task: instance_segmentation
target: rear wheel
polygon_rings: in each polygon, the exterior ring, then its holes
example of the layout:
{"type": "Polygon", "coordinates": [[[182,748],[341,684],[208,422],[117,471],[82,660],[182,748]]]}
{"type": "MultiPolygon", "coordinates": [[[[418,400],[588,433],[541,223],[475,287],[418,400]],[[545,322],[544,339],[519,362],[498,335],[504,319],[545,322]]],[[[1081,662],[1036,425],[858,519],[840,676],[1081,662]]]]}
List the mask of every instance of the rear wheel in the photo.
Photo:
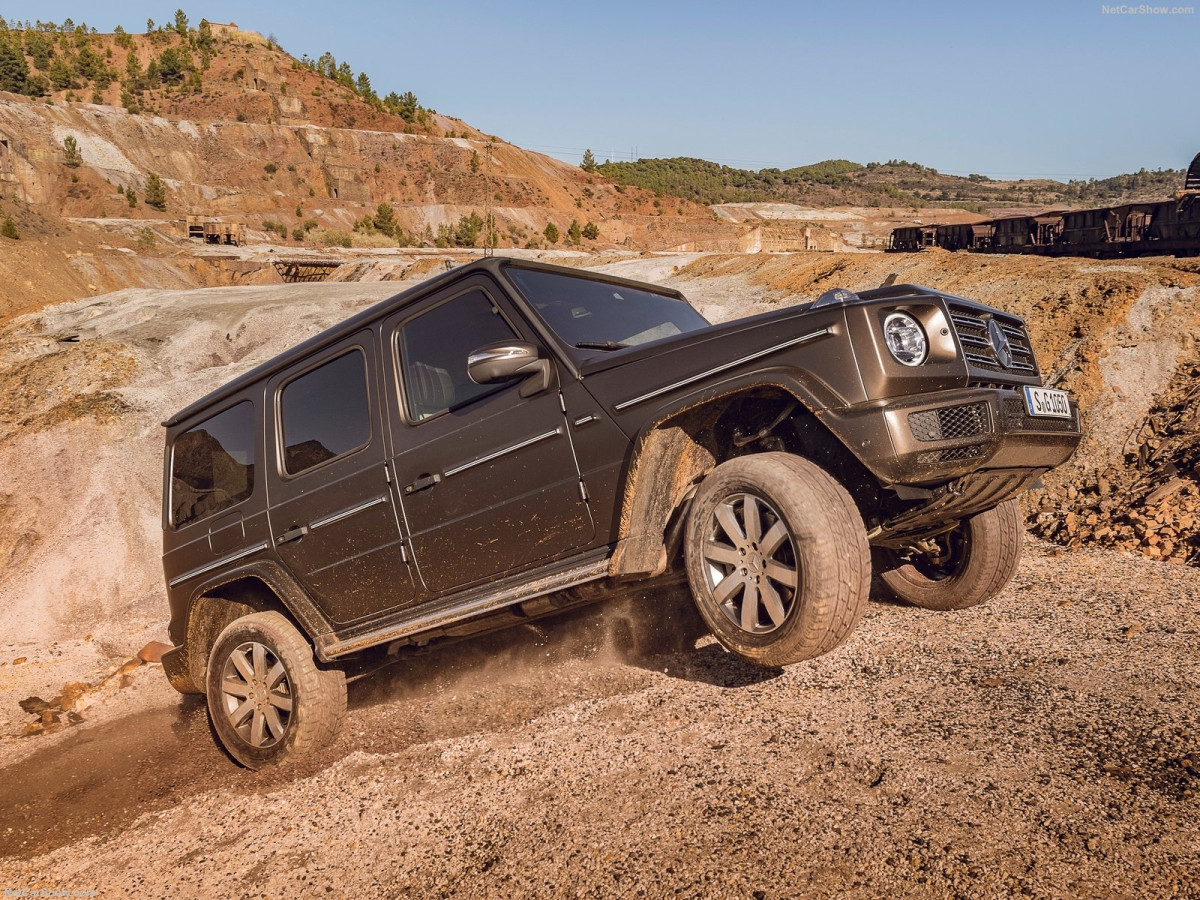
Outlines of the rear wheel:
{"type": "Polygon", "coordinates": [[[924,552],[913,552],[903,556],[887,551],[889,568],[881,572],[880,579],[887,590],[896,598],[922,608],[943,611],[968,608],[982,603],[998,594],[1009,582],[1019,566],[1024,532],[1018,502],[1013,498],[995,507],[965,519],[953,530],[930,540],[924,552]]]}
{"type": "Polygon", "coordinates": [[[864,612],[869,591],[870,561],[864,526],[851,497],[831,475],[805,459],[784,453],[766,453],[732,460],[717,467],[702,483],[689,513],[685,551],[688,576],[696,606],[712,632],[726,648],[748,660],[765,665],[781,665],[808,659],[832,650],[846,639],[864,612]]]}
{"type": "Polygon", "coordinates": [[[288,620],[278,612],[270,611],[244,616],[229,624],[216,639],[208,662],[206,691],[210,716],[216,734],[229,754],[245,767],[259,768],[318,750],[334,740],[346,707],[346,682],[342,671],[321,669],[316,665],[310,644],[288,620]]]}

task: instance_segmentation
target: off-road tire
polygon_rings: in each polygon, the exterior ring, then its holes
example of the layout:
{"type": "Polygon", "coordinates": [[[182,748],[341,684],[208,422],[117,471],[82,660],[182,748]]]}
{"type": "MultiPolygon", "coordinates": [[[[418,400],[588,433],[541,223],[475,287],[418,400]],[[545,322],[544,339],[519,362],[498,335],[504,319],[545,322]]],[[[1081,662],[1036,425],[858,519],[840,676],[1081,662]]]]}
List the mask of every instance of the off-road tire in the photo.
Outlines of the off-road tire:
{"type": "Polygon", "coordinates": [[[864,525],[852,498],[832,476],[806,459],[785,453],[763,453],[723,462],[704,479],[691,505],[684,545],[687,573],[698,612],[721,644],[745,660],[765,666],[779,666],[809,659],[833,650],[847,638],[863,615],[869,594],[871,566],[864,525]],[[748,523],[747,497],[752,499],[759,525],[757,529],[748,523]],[[753,584],[755,614],[747,616],[747,601],[753,584]],[[777,522],[786,534],[778,548],[771,546],[778,537],[777,522]],[[772,609],[767,597],[772,591],[779,601],[772,609]],[[795,569],[794,586],[789,584],[788,569],[795,569]],[[753,541],[753,530],[758,530],[762,542],[753,541]]]}
{"type": "Polygon", "coordinates": [[[1011,499],[993,508],[965,519],[953,535],[958,547],[949,565],[936,567],[893,560],[894,567],[880,572],[880,580],[885,589],[897,599],[925,609],[943,611],[963,609],[979,605],[1000,593],[1016,572],[1020,562],[1024,532],[1020,510],[1016,499],[1011,499]]]}
{"type": "Polygon", "coordinates": [[[236,761],[251,769],[280,764],[319,750],[333,741],[346,709],[346,683],[343,671],[318,667],[309,642],[283,615],[273,610],[244,616],[229,624],[216,639],[208,661],[206,691],[210,721],[221,744],[236,761]],[[250,708],[249,715],[237,716],[231,705],[243,698],[261,705],[250,708]],[[275,672],[275,663],[282,663],[283,673],[270,685],[258,676],[275,672]],[[277,728],[272,729],[271,708],[277,728]],[[251,675],[243,674],[249,665],[251,675]],[[261,661],[256,655],[262,647],[261,661]]]}

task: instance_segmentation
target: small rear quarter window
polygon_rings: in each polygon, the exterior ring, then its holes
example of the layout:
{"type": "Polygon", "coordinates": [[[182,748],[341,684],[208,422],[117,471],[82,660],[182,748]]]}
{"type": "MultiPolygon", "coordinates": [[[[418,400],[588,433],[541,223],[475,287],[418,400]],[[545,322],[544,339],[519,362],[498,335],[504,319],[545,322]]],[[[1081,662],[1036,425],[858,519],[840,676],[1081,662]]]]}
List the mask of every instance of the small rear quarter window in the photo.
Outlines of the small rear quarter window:
{"type": "Polygon", "coordinates": [[[297,474],[365,446],[371,439],[371,427],[365,356],[361,350],[356,349],[301,375],[285,385],[281,393],[280,407],[285,471],[290,475],[297,474]]]}
{"type": "Polygon", "coordinates": [[[254,405],[249,401],[244,401],[189,429],[176,438],[172,452],[171,487],[171,520],[178,527],[236,505],[249,497],[253,493],[255,477],[254,405]]]}

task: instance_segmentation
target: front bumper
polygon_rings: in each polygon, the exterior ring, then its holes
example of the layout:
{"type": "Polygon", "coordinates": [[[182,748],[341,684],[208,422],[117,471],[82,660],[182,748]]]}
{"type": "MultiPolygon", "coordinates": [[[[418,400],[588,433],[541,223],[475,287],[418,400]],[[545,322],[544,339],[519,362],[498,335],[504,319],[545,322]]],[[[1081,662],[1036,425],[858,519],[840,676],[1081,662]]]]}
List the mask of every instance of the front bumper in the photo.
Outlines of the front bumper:
{"type": "Polygon", "coordinates": [[[884,486],[933,487],[980,470],[1048,470],[1070,459],[1081,438],[1079,407],[1072,401],[1070,419],[1029,416],[1021,391],[998,388],[969,388],[863,405],[843,411],[829,411],[828,425],[843,437],[884,486]]]}

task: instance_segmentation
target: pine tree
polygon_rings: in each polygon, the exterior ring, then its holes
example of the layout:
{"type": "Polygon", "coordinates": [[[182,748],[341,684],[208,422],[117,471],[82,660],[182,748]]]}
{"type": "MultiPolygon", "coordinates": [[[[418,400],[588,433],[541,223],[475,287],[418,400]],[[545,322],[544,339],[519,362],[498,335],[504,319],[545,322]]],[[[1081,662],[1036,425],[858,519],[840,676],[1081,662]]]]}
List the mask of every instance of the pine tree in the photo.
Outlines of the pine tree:
{"type": "Polygon", "coordinates": [[[23,50],[5,38],[0,40],[0,90],[8,91],[14,93],[25,93],[29,74],[28,66],[23,50]]]}
{"type": "Polygon", "coordinates": [[[62,57],[58,56],[52,62],[49,74],[53,89],[57,91],[72,89],[79,86],[74,79],[72,71],[62,57]]]}
{"type": "Polygon", "coordinates": [[[13,240],[20,240],[20,235],[17,226],[11,217],[6,217],[0,227],[0,236],[13,240]]]}
{"type": "Polygon", "coordinates": [[[375,229],[389,236],[395,236],[397,225],[393,208],[385,202],[381,202],[377,208],[373,222],[375,229]]]}
{"type": "Polygon", "coordinates": [[[145,189],[145,200],[146,204],[160,210],[166,209],[166,190],[164,182],[157,174],[152,172],[147,179],[145,189]]]}
{"type": "Polygon", "coordinates": [[[568,236],[572,244],[577,245],[581,244],[582,233],[582,229],[577,220],[572,220],[568,230],[568,236]]]}
{"type": "Polygon", "coordinates": [[[589,148],[584,151],[580,167],[585,171],[592,172],[597,169],[597,164],[594,156],[592,150],[589,148]]]}
{"type": "Polygon", "coordinates": [[[78,144],[74,136],[68,136],[63,140],[64,160],[64,165],[73,168],[79,167],[82,163],[82,159],[78,144]]]}
{"type": "Polygon", "coordinates": [[[547,223],[547,225],[543,233],[547,241],[554,244],[558,243],[560,236],[559,230],[553,222],[547,223]]]}
{"type": "Polygon", "coordinates": [[[582,233],[583,237],[592,240],[598,239],[600,232],[598,226],[593,222],[589,221],[582,229],[582,233]]]}

